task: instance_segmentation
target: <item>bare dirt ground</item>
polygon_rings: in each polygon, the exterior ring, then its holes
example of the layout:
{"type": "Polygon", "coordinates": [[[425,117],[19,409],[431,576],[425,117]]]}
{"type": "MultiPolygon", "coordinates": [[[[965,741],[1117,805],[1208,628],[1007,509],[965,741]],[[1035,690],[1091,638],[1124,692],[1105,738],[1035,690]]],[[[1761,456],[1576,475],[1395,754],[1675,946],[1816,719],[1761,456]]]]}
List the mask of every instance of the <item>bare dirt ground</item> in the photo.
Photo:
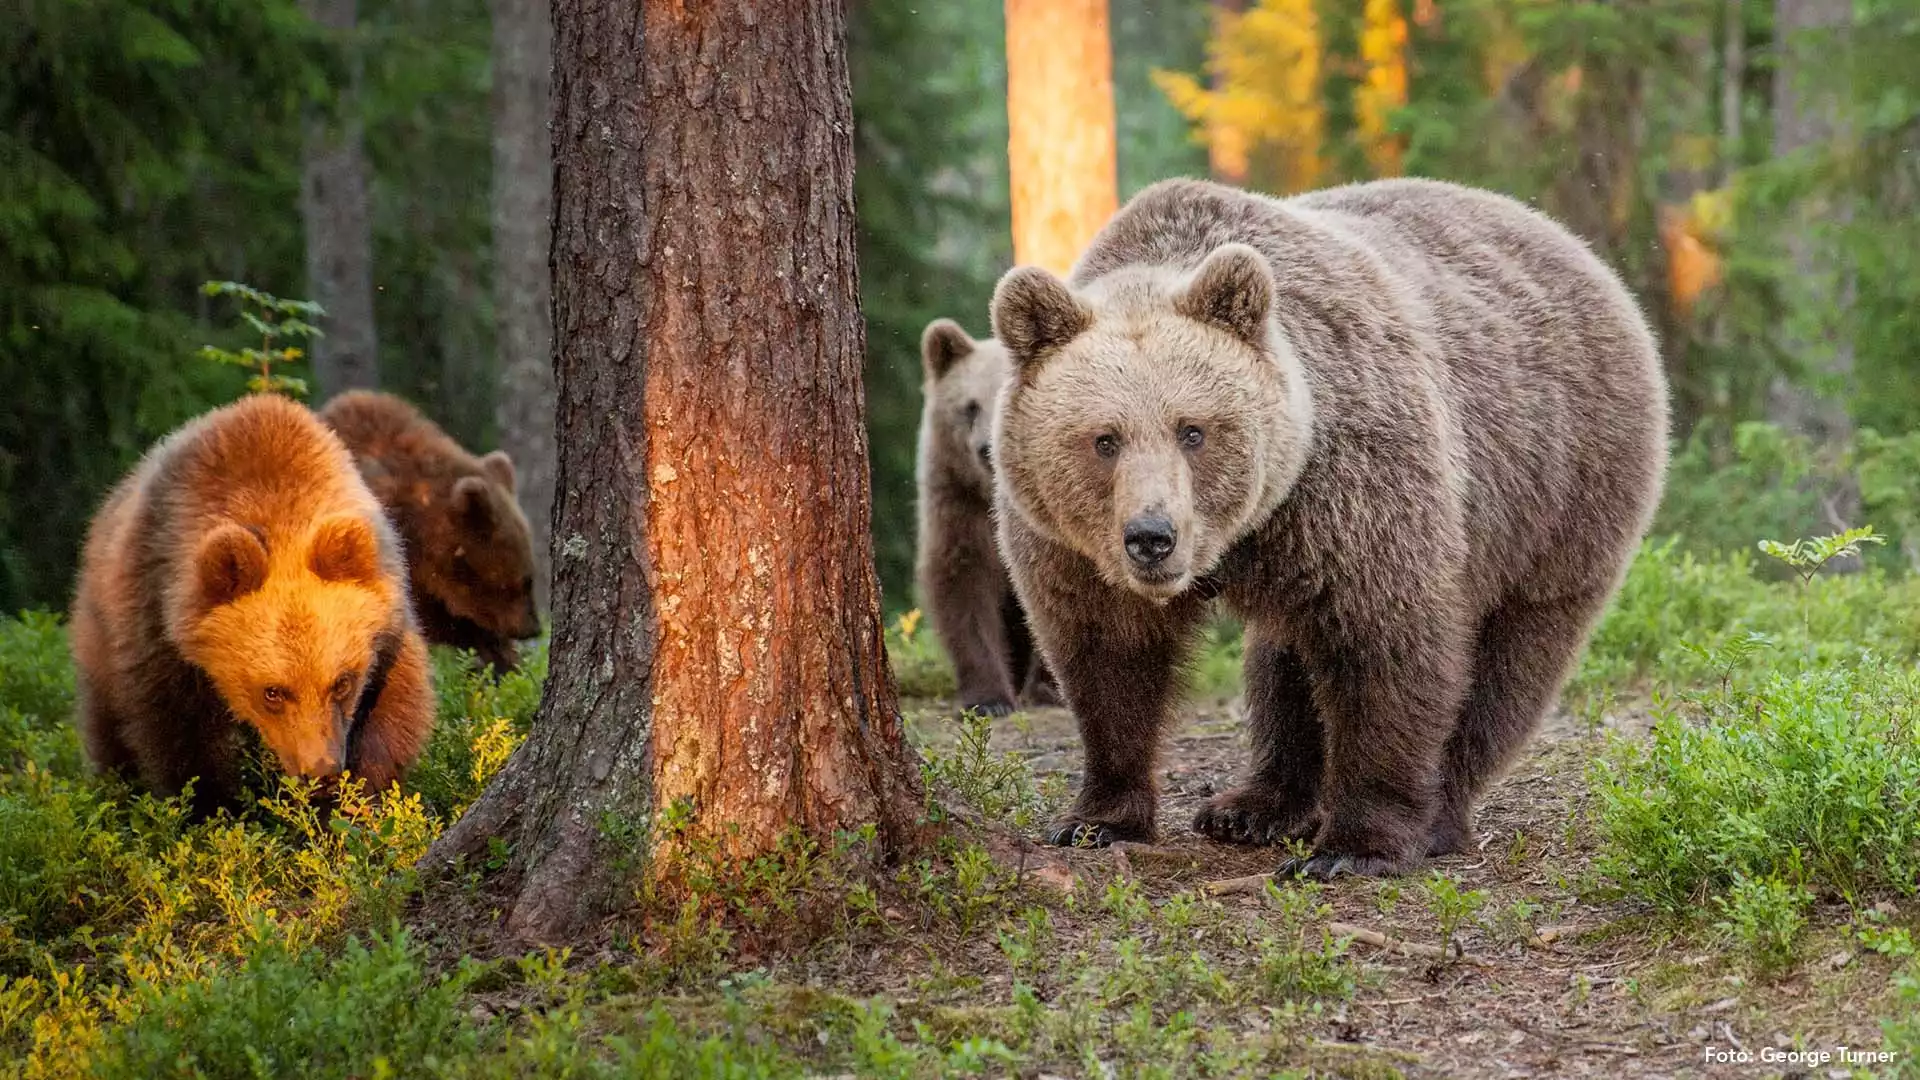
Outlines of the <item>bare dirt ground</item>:
{"type": "MultiPolygon", "coordinates": [[[[1477,923],[1456,935],[1464,958],[1441,964],[1431,957],[1440,928],[1419,881],[1338,880],[1323,893],[1337,921],[1393,938],[1385,948],[1356,940],[1349,950],[1364,972],[1355,998],[1315,1021],[1318,1046],[1352,1048],[1411,1077],[1776,1077],[1861,1075],[1838,1062],[1767,1061],[1767,1050],[1877,1048],[1889,968],[1877,955],[1860,955],[1833,929],[1813,932],[1798,969],[1778,982],[1755,984],[1706,934],[1681,932],[1633,905],[1605,900],[1591,866],[1597,844],[1585,811],[1587,764],[1608,735],[1562,715],[1549,720],[1519,764],[1483,801],[1477,816],[1478,853],[1437,860],[1432,867],[1487,895],[1477,923]],[[1429,954],[1409,957],[1393,950],[1397,940],[1429,954]]],[[[1194,834],[1187,825],[1202,798],[1231,784],[1246,755],[1236,702],[1218,701],[1192,709],[1163,756],[1161,838],[1155,847],[1065,853],[1079,880],[1094,887],[1119,875],[1132,875],[1154,899],[1273,869],[1276,851],[1222,846],[1194,834]]],[[[1037,774],[1057,772],[1078,784],[1079,749],[1070,714],[1051,708],[997,723],[993,745],[1028,757],[1037,774]]],[[[1257,886],[1221,899],[1260,919],[1264,901],[1257,886]]],[[[1601,724],[1630,738],[1644,733],[1645,716],[1627,713],[1601,724]]],[[[927,710],[915,727],[937,745],[941,721],[927,710]]]]}

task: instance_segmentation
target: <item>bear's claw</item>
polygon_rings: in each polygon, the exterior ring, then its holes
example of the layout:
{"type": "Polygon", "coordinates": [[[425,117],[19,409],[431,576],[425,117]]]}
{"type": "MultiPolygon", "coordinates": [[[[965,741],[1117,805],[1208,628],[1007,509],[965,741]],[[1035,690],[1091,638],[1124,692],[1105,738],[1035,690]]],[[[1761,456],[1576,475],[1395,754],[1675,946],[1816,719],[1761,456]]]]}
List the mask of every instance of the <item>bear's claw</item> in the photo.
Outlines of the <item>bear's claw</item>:
{"type": "Polygon", "coordinates": [[[960,713],[973,712],[992,718],[998,718],[1010,715],[1015,711],[1015,703],[1003,698],[992,698],[979,701],[962,701],[960,709],[960,713]]]}
{"type": "Polygon", "coordinates": [[[1404,872],[1405,868],[1400,861],[1378,855],[1351,855],[1328,852],[1316,852],[1304,858],[1295,856],[1283,860],[1275,873],[1275,878],[1303,878],[1321,881],[1329,881],[1346,874],[1362,877],[1392,876],[1404,872]]]}
{"type": "Polygon", "coordinates": [[[1275,800],[1263,798],[1261,790],[1244,787],[1213,796],[1196,812],[1192,827],[1196,832],[1218,842],[1260,845],[1278,845],[1288,840],[1311,837],[1319,827],[1318,815],[1312,811],[1296,812],[1281,808],[1275,800]]]}

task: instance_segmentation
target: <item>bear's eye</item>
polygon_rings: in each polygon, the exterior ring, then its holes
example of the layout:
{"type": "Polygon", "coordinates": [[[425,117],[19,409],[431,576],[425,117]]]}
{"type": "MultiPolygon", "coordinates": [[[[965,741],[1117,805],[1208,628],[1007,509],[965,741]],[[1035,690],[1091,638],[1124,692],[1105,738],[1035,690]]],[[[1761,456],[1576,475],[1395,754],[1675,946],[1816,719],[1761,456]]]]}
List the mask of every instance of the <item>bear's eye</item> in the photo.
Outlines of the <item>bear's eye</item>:
{"type": "Polygon", "coordinates": [[[1117,437],[1111,434],[1101,434],[1094,439],[1094,448],[1097,455],[1103,458],[1111,459],[1117,455],[1119,448],[1119,441],[1117,437]]]}
{"type": "Polygon", "coordinates": [[[966,404],[964,412],[966,420],[970,424],[976,421],[980,415],[981,411],[981,405],[976,401],[970,401],[966,404]]]}
{"type": "Polygon", "coordinates": [[[1194,425],[1185,425],[1180,430],[1179,434],[1181,445],[1188,449],[1196,449],[1203,445],[1205,437],[1202,429],[1194,425]]]}
{"type": "Polygon", "coordinates": [[[292,699],[292,694],[290,690],[280,686],[268,686],[263,689],[262,697],[265,708],[271,712],[280,712],[292,699]]]}
{"type": "Polygon", "coordinates": [[[339,676],[330,687],[330,694],[335,701],[346,701],[352,693],[357,684],[357,676],[350,672],[339,676]]]}

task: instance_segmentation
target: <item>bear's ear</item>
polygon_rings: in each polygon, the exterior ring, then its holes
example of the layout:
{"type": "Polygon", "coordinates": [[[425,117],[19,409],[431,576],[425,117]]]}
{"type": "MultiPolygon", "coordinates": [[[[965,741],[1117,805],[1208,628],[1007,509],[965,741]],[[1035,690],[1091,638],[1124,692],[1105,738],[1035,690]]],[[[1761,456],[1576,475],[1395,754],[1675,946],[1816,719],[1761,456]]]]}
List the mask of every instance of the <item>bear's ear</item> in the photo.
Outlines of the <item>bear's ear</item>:
{"type": "Polygon", "coordinates": [[[515,468],[509,456],[503,450],[494,450],[480,458],[480,468],[485,475],[510,492],[514,492],[517,484],[517,476],[515,468]]]}
{"type": "Polygon", "coordinates": [[[1263,347],[1267,341],[1267,322],[1274,300],[1274,286],[1271,271],[1264,257],[1251,247],[1243,244],[1231,243],[1215,249],[1194,274],[1183,293],[1175,300],[1175,309],[1181,314],[1227,331],[1256,348],[1263,347]]]}
{"type": "Polygon", "coordinates": [[[975,350],[975,341],[953,320],[944,318],[933,321],[924,329],[921,346],[924,369],[928,377],[936,380],[945,375],[955,363],[975,350]]]}
{"type": "Polygon", "coordinates": [[[991,307],[994,334],[1007,350],[1018,368],[1024,369],[1046,354],[1064,345],[1086,330],[1092,324],[1092,314],[1072,293],[1066,284],[1042,267],[1018,267],[1003,277],[996,288],[991,307]]]}
{"type": "Polygon", "coordinates": [[[201,543],[195,555],[194,570],[200,603],[206,610],[231,603],[261,588],[265,582],[268,565],[268,554],[261,536],[249,528],[229,523],[214,529],[201,543]]]}
{"type": "Polygon", "coordinates": [[[467,527],[481,533],[490,532],[494,524],[494,513],[487,489],[487,482],[478,477],[468,476],[456,481],[452,491],[453,508],[456,519],[467,527]]]}
{"type": "Polygon", "coordinates": [[[378,543],[373,528],[363,517],[342,514],[324,518],[313,533],[308,552],[308,566],[317,577],[330,582],[372,584],[381,575],[378,543]]]}

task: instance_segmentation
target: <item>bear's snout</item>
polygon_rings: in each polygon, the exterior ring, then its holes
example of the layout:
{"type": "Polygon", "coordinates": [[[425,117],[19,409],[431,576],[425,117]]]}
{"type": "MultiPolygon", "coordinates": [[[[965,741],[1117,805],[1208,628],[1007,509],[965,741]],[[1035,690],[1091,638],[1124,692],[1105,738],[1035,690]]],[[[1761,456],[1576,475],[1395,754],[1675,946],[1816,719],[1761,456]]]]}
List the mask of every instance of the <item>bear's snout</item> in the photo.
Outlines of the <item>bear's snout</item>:
{"type": "Polygon", "coordinates": [[[977,449],[977,454],[983,466],[991,471],[993,465],[991,444],[983,443],[977,449]]]}
{"type": "Polygon", "coordinates": [[[1151,569],[1157,567],[1173,552],[1177,544],[1177,530],[1169,518],[1159,513],[1146,513],[1129,520],[1124,527],[1123,538],[1128,557],[1138,569],[1151,569]]]}

